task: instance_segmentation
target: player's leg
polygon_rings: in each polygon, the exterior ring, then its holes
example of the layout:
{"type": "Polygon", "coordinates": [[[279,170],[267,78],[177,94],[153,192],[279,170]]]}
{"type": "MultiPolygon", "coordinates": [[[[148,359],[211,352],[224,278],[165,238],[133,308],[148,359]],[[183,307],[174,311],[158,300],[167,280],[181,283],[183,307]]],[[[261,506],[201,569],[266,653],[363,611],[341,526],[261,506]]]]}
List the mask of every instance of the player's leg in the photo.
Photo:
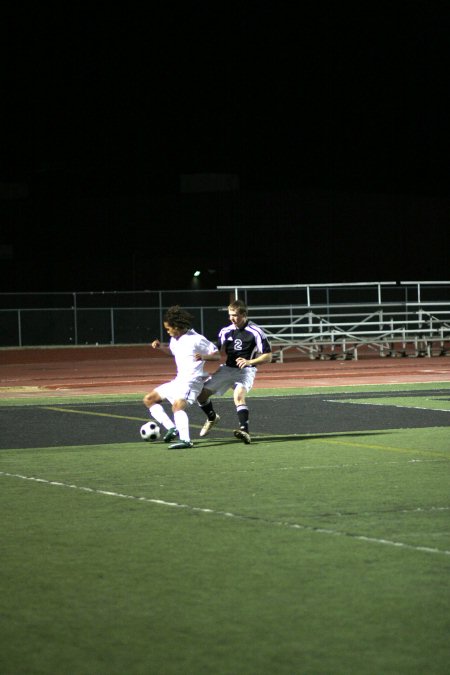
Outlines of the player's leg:
{"type": "Polygon", "coordinates": [[[186,409],[190,405],[196,400],[201,390],[202,382],[191,382],[182,394],[180,393],[173,401],[172,408],[179,438],[179,440],[169,446],[169,449],[183,449],[193,447],[193,444],[190,439],[189,420],[186,409]]]}
{"type": "Polygon", "coordinates": [[[238,374],[238,369],[229,367],[224,364],[209,377],[197,399],[200,406],[207,417],[207,420],[200,432],[200,436],[202,437],[208,434],[212,427],[220,421],[220,416],[215,412],[212,402],[208,399],[212,395],[222,395],[232,387],[234,386],[236,377],[238,374]]]}
{"type": "Polygon", "coordinates": [[[192,444],[190,438],[189,419],[185,409],[186,407],[186,400],[178,400],[173,403],[174,418],[176,426],[179,436],[180,442],[189,444],[186,446],[191,448],[192,444]]]}
{"type": "Polygon", "coordinates": [[[218,423],[220,419],[220,417],[214,409],[212,402],[209,397],[212,395],[212,391],[208,388],[204,387],[197,400],[199,406],[207,417],[207,420],[203,426],[199,434],[201,438],[202,437],[206,436],[210,431],[214,425],[218,423]]]}
{"type": "Polygon", "coordinates": [[[150,414],[159,424],[165,428],[167,432],[163,438],[164,442],[169,442],[178,436],[175,422],[167,415],[161,403],[169,392],[166,389],[170,383],[166,385],[162,385],[146,395],[143,400],[144,404],[148,409],[150,414]]]}
{"type": "Polygon", "coordinates": [[[236,408],[239,424],[239,429],[235,430],[234,433],[235,437],[247,444],[251,443],[251,438],[249,432],[249,411],[246,402],[246,396],[247,390],[242,384],[238,384],[234,390],[234,401],[236,408]]]}
{"type": "Polygon", "coordinates": [[[246,401],[246,395],[249,393],[253,386],[256,374],[256,368],[251,367],[247,367],[239,370],[235,383],[234,390],[234,401],[239,422],[239,429],[234,431],[234,436],[248,445],[252,441],[249,432],[249,410],[246,401]]]}

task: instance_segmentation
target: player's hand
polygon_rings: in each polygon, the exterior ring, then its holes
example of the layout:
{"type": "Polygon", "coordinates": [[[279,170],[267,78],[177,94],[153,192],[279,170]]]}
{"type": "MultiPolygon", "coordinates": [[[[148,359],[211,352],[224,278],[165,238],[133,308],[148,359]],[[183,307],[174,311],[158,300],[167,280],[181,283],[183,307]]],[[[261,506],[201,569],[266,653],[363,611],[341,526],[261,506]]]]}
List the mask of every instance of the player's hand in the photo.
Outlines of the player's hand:
{"type": "Polygon", "coordinates": [[[159,340],[157,339],[155,339],[151,344],[151,345],[153,349],[156,349],[160,348],[161,344],[159,340]]]}
{"type": "Polygon", "coordinates": [[[200,353],[195,353],[194,355],[194,359],[197,361],[199,361],[203,360],[203,355],[200,353]]]}
{"type": "Polygon", "coordinates": [[[247,360],[242,357],[238,357],[236,360],[236,362],[237,366],[241,369],[247,366],[248,364],[248,360],[247,360]]]}

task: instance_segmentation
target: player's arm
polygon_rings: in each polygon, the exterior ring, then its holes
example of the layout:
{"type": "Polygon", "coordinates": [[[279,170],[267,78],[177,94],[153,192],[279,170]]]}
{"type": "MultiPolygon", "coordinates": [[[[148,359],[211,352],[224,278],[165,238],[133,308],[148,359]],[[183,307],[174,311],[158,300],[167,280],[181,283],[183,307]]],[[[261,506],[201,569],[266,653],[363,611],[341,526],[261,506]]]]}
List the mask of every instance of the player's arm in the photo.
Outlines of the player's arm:
{"type": "Polygon", "coordinates": [[[217,348],[212,342],[208,342],[208,343],[203,350],[201,345],[200,349],[203,351],[197,351],[194,355],[195,360],[212,361],[218,361],[221,357],[220,352],[217,348]]]}
{"type": "Polygon", "coordinates": [[[170,349],[168,344],[164,343],[161,343],[159,339],[156,339],[151,342],[151,348],[160,350],[166,354],[171,355],[170,349]]]}
{"type": "Polygon", "coordinates": [[[211,353],[210,354],[198,353],[195,354],[195,359],[197,360],[210,361],[216,361],[220,360],[220,354],[217,350],[217,352],[211,353]]]}
{"type": "Polygon", "coordinates": [[[219,350],[215,349],[217,350],[210,352],[206,353],[200,352],[195,353],[194,358],[195,356],[195,360],[212,361],[219,361],[221,357],[220,354],[219,350]]]}
{"type": "Polygon", "coordinates": [[[250,359],[246,359],[242,357],[238,357],[236,360],[236,363],[239,368],[243,368],[247,366],[255,366],[260,365],[264,363],[268,363],[272,361],[272,355],[271,351],[266,353],[260,354],[254,358],[250,359]]]}

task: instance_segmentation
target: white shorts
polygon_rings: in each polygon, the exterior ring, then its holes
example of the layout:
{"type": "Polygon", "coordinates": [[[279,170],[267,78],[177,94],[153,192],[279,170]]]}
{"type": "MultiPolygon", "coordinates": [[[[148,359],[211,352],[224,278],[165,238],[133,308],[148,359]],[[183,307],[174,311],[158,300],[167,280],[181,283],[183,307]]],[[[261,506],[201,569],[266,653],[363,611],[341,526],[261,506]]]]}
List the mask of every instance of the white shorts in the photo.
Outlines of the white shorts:
{"type": "Polygon", "coordinates": [[[234,389],[239,385],[243,386],[247,393],[250,391],[253,385],[257,370],[255,367],[246,367],[242,369],[229,367],[224,364],[204,383],[204,387],[214,394],[222,395],[230,388],[234,389]]]}
{"type": "Polygon", "coordinates": [[[200,378],[196,380],[188,382],[176,378],[173,380],[154,388],[163,400],[165,399],[172,403],[176,400],[183,399],[191,406],[197,398],[203,387],[205,382],[205,378],[200,378]]]}

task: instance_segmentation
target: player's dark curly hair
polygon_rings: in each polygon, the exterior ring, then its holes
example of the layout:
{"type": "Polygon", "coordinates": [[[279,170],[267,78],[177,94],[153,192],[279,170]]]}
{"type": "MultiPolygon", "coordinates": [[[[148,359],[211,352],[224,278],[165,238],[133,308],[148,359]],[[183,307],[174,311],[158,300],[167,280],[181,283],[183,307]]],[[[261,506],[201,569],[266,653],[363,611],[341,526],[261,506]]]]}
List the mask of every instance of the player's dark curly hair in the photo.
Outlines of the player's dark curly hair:
{"type": "Polygon", "coordinates": [[[166,323],[170,326],[182,330],[189,330],[192,326],[193,316],[183,309],[178,305],[176,305],[168,308],[164,316],[164,323],[166,323]]]}

